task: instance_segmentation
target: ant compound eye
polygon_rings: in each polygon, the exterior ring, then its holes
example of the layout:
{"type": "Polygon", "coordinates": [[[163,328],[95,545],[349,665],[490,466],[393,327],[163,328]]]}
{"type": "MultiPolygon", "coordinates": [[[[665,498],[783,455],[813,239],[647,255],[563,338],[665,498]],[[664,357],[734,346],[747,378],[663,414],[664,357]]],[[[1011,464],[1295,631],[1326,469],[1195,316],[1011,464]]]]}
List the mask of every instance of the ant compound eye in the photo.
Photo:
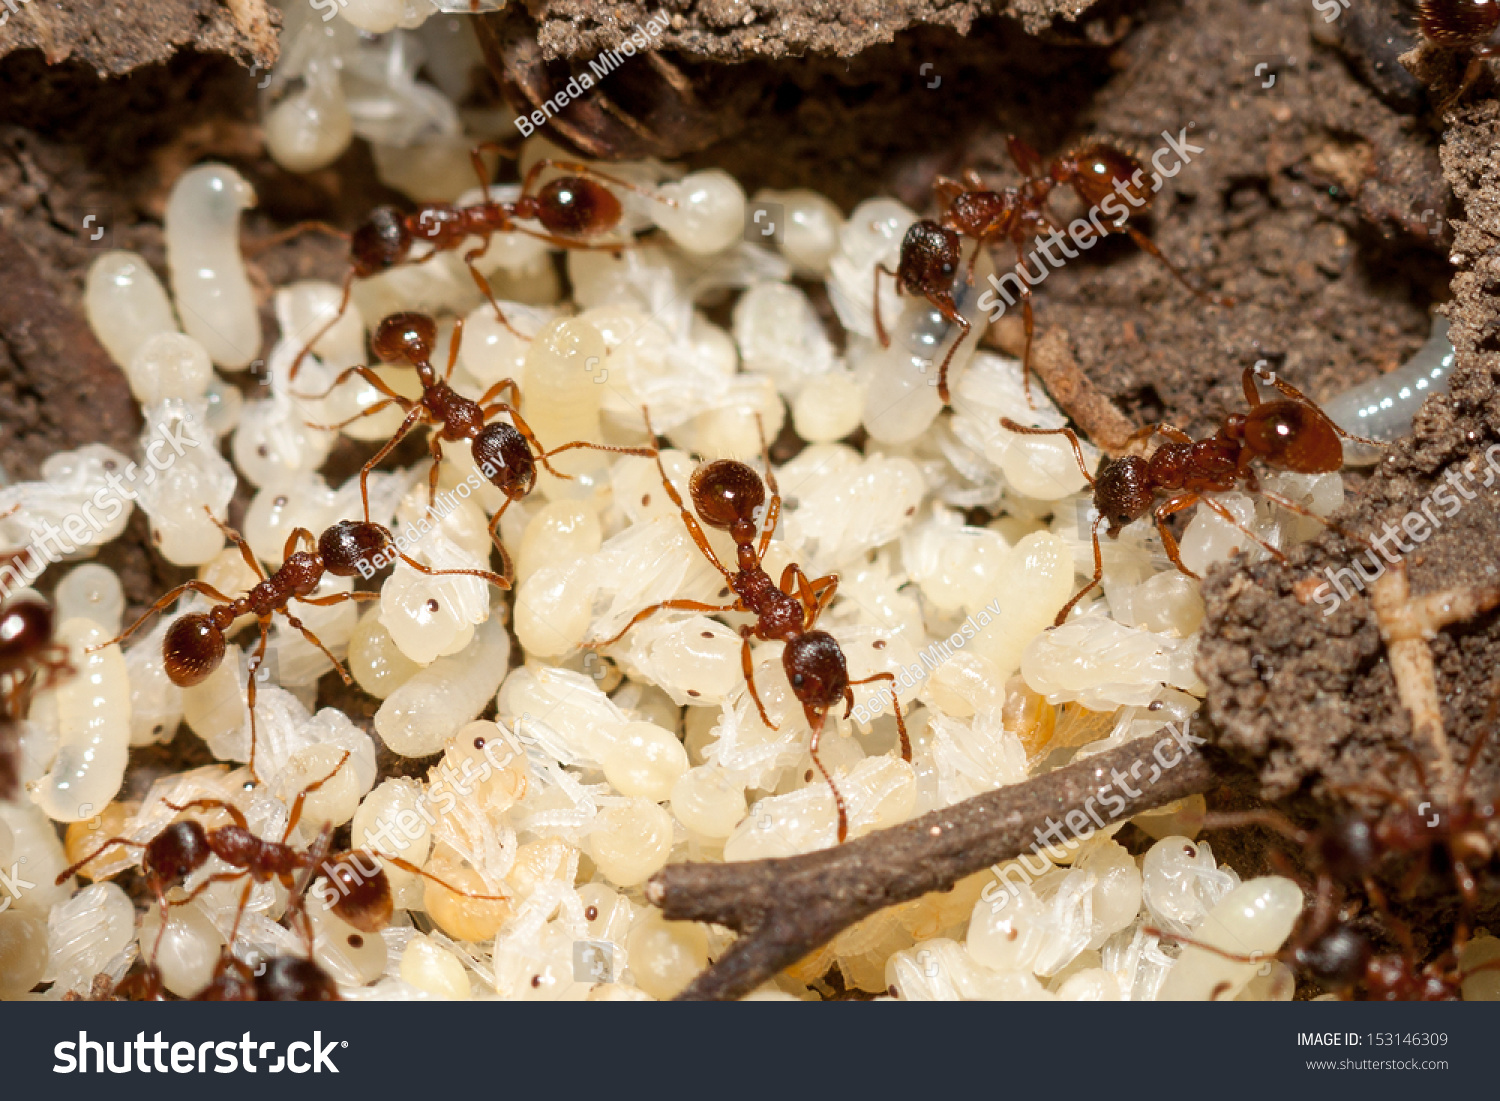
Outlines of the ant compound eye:
{"type": "Polygon", "coordinates": [[[803,674],[797,673],[792,676],[790,683],[794,689],[802,687],[805,683],[805,678],[803,674]]]}

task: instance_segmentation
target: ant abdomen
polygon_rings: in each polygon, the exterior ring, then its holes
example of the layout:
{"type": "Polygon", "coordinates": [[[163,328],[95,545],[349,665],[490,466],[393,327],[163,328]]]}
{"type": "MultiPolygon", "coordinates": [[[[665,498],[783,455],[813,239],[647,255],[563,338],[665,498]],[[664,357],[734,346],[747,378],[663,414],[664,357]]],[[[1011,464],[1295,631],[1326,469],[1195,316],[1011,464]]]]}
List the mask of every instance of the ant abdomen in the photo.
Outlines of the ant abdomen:
{"type": "Polygon", "coordinates": [[[1448,48],[1462,48],[1482,43],[1500,26],[1500,7],[1487,0],[1421,0],[1419,8],[1419,26],[1422,33],[1433,44],[1448,48]]]}
{"type": "Polygon", "coordinates": [[[186,688],[199,684],[218,668],[225,654],[226,647],[223,631],[215,624],[211,615],[203,613],[191,613],[178,618],[168,629],[163,640],[163,654],[165,671],[175,686],[186,688]]]}
{"type": "Polygon", "coordinates": [[[19,600],[0,613],[0,671],[9,671],[22,668],[36,656],[36,652],[50,643],[53,629],[53,615],[49,606],[37,600],[19,600]]]}
{"type": "Polygon", "coordinates": [[[387,316],[380,321],[372,338],[372,346],[377,356],[387,362],[406,360],[412,363],[424,363],[429,360],[437,341],[437,325],[429,315],[413,312],[399,312],[387,316]]]}
{"type": "Polygon", "coordinates": [[[765,502],[765,489],[760,477],[750,466],[734,460],[720,459],[699,467],[691,477],[690,494],[696,509],[703,522],[717,529],[730,530],[736,523],[754,521],[756,511],[765,502]]]}
{"type": "Polygon", "coordinates": [[[578,176],[565,176],[548,182],[537,194],[534,213],[545,229],[552,233],[578,237],[595,236],[615,227],[621,219],[622,207],[618,198],[602,184],[578,176]]]}
{"type": "Polygon", "coordinates": [[[381,206],[372,210],[364,222],[354,231],[351,241],[351,255],[356,275],[364,279],[393,267],[405,260],[411,248],[412,239],[400,210],[390,206],[381,206]]]}
{"type": "Polygon", "coordinates": [[[254,982],[256,1001],[340,1001],[336,982],[313,961],[299,957],[283,956],[270,959],[256,976],[254,982]]]}
{"type": "MultiPolygon", "coordinates": [[[[1074,151],[1067,159],[1071,174],[1069,181],[1077,194],[1090,207],[1100,206],[1106,197],[1116,192],[1117,187],[1127,195],[1133,213],[1144,212],[1149,206],[1154,194],[1142,183],[1137,181],[1137,174],[1143,171],[1141,164],[1131,155],[1107,143],[1092,142],[1074,151]]],[[[1113,232],[1124,231],[1124,218],[1117,223],[1104,218],[1103,224],[1113,232]]]]}
{"type": "Polygon", "coordinates": [[[319,870],[328,880],[329,909],[346,923],[364,933],[377,933],[389,924],[394,908],[389,882],[378,860],[371,853],[356,851],[327,859],[319,870]]]}
{"type": "Polygon", "coordinates": [[[1372,953],[1369,941],[1361,933],[1341,924],[1295,953],[1296,962],[1307,969],[1318,982],[1333,990],[1348,990],[1364,978],[1372,953]]]}
{"type": "Polygon", "coordinates": [[[788,642],[782,656],[783,666],[794,694],[804,706],[824,710],[834,707],[842,700],[849,685],[849,677],[845,657],[836,640],[825,631],[813,630],[802,634],[788,642]]]}
{"type": "Polygon", "coordinates": [[[1276,401],[1262,404],[1244,418],[1243,433],[1248,449],[1279,468],[1298,473],[1326,473],[1339,470],[1343,465],[1343,447],[1338,435],[1326,418],[1310,407],[1294,401],[1276,401]]]}
{"type": "Polygon", "coordinates": [[[471,448],[474,460],[491,482],[511,499],[520,499],[529,494],[536,483],[536,462],[528,442],[514,426],[506,422],[494,422],[482,429],[472,441],[471,448]]]}

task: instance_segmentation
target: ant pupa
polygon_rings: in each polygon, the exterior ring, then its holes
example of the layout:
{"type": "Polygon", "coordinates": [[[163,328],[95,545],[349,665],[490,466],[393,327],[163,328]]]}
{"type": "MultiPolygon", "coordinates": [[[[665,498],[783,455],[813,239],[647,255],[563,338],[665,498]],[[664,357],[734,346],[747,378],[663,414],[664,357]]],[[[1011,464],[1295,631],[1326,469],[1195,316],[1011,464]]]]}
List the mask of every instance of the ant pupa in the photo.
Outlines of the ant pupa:
{"type": "MultiPolygon", "coordinates": [[[[894,673],[882,672],[851,681],[844,655],[835,637],[814,627],[818,618],[831,603],[839,583],[836,574],[810,580],[795,563],[787,565],[777,585],[762,566],[780,516],[781,499],[762,430],[765,482],[750,465],[724,458],[700,466],[691,477],[690,493],[697,516],[688,510],[662,464],[659,451],[653,453],[665,489],[699,551],[722,575],[735,600],[723,606],[684,599],[665,600],[639,611],[613,638],[587,644],[598,649],[617,642],[635,625],[659,611],[740,612],[755,615],[756,623],[741,627],[743,670],[751,697],[765,726],[776,730],[755,688],[750,639],[785,642],[781,661],[790,686],[811,728],[810,755],[833,795],[837,812],[839,842],[847,838],[848,818],[844,799],[817,753],[828,710],[845,701],[847,718],[854,705],[852,686],[890,680],[903,758],[911,761],[911,747],[896,690],[894,673]],[[736,546],[736,570],[720,562],[701,525],[729,532],[736,546]],[[770,503],[766,504],[766,487],[770,487],[770,503]]],[[[648,412],[645,423],[654,440],[648,412]]]]}
{"type": "Polygon", "coordinates": [[[404,311],[382,319],[371,343],[381,360],[406,362],[418,371],[423,393],[417,401],[400,396],[366,366],[350,367],[338,375],[328,392],[356,375],[375,387],[384,398],[342,424],[314,426],[335,430],[395,404],[406,416],[392,437],[361,469],[360,482],[366,520],[369,516],[368,475],[411,432],[423,425],[437,429],[429,439],[433,462],[429,476],[429,502],[435,499],[444,443],[470,442],[474,461],[490,482],[505,495],[505,501],[490,520],[490,537],[501,555],[507,584],[514,574],[509,555],[498,537],[498,527],[508,505],[529,495],[536,483],[538,464],[559,478],[571,478],[555,469],[548,460],[561,453],[579,448],[646,457],[654,453],[650,449],[609,446],[578,440],[545,450],[516,407],[522,395],[514,379],[504,379],[490,387],[477,402],[458,394],[449,384],[460,350],[463,328],[461,319],[455,323],[445,371],[440,378],[431,361],[438,335],[436,322],[428,315],[404,311]],[[509,416],[510,422],[492,420],[502,413],[509,416]],[[508,392],[509,401],[499,399],[508,392]]]}
{"type": "MultiPolygon", "coordinates": [[[[1194,294],[1219,306],[1233,306],[1233,299],[1217,297],[1193,285],[1148,236],[1129,223],[1130,218],[1147,212],[1154,194],[1140,180],[1145,169],[1133,156],[1108,143],[1092,141],[1046,164],[1035,150],[1015,135],[1008,139],[1008,153],[1024,179],[1019,186],[992,191],[973,169],[965,173],[961,181],[939,176],[933,187],[943,208],[937,219],[921,219],[910,226],[902,242],[897,270],[875,266],[874,321],[880,343],[887,347],[890,341],[880,317],[879,282],[881,272],[895,279],[897,292],[924,298],[949,322],[961,330],[940,365],[937,386],[942,403],[949,404],[948,368],[955,351],[972,326],[958,310],[952,292],[961,267],[965,281],[972,285],[975,262],[980,250],[1007,240],[1016,248],[1018,268],[1026,242],[1050,230],[1064,231],[1047,204],[1055,187],[1069,187],[1088,209],[1101,208],[1107,217],[1093,219],[1085,240],[1124,232],[1194,294]],[[975,248],[965,264],[962,255],[962,240],[975,240],[975,248]]],[[[1034,317],[1028,281],[1017,278],[1024,322],[1023,383],[1029,398],[1034,317]]]]}
{"type": "Polygon", "coordinates": [[[1078,602],[1101,582],[1104,573],[1098,529],[1106,524],[1108,537],[1116,539],[1126,526],[1150,512],[1169,560],[1185,575],[1197,577],[1181,560],[1177,542],[1167,526],[1167,518],[1200,502],[1257,542],[1276,558],[1285,562],[1282,552],[1245,529],[1223,504],[1204,494],[1231,490],[1241,485],[1293,513],[1328,522],[1300,505],[1262,487],[1250,462],[1258,458],[1276,470],[1307,474],[1336,472],[1344,465],[1341,438],[1379,447],[1379,442],[1354,436],[1336,425],[1311,399],[1282,379],[1269,380],[1284,397],[1268,401],[1260,398],[1254,368],[1244,369],[1242,382],[1249,412],[1226,415],[1214,436],[1198,441],[1168,424],[1152,424],[1132,434],[1126,445],[1160,434],[1168,439],[1146,459],[1130,454],[1106,463],[1097,477],[1087,469],[1076,433],[1070,428],[1036,428],[1001,417],[1002,427],[1026,435],[1063,435],[1071,444],[1080,469],[1091,486],[1097,515],[1090,527],[1095,568],[1092,580],[1060,610],[1054,624],[1061,625],[1078,602]],[[1160,494],[1169,498],[1157,505],[1160,494]]]}

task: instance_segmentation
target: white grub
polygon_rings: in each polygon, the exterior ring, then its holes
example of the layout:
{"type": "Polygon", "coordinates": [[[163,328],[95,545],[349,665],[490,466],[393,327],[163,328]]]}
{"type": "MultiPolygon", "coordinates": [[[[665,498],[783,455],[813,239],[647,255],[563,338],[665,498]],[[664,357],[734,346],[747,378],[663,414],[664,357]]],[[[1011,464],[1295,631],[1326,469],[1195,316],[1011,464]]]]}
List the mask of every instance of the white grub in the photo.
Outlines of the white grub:
{"type": "Polygon", "coordinates": [[[224,546],[224,536],[214,520],[224,521],[236,482],[234,471],[217,449],[217,440],[207,422],[207,408],[203,401],[171,398],[142,410],[145,422],[141,442],[148,465],[148,476],[140,481],[136,501],[151,520],[152,542],[167,560],[179,565],[200,565],[214,558],[224,546]],[[166,469],[149,469],[158,466],[158,455],[166,469]],[[172,440],[170,449],[161,445],[172,440]]]}
{"type": "Polygon", "coordinates": [[[129,946],[135,932],[135,910],[126,893],[112,882],[92,884],[67,901],[53,908],[48,919],[49,964],[48,977],[53,983],[47,994],[51,998],[59,998],[66,993],[88,994],[95,975],[107,970],[110,961],[129,946]]]}
{"type": "Polygon", "coordinates": [[[1160,1000],[1232,1000],[1254,978],[1263,958],[1273,956],[1287,939],[1303,906],[1303,892],[1293,881],[1272,875],[1247,881],[1230,892],[1208,914],[1194,933],[1201,945],[1186,945],[1160,992],[1160,1000]],[[1250,957],[1243,961],[1231,959],[1219,953],[1250,957]]]}
{"type": "Polygon", "coordinates": [[[117,365],[128,370],[140,348],[158,334],[178,333],[178,324],[165,290],[146,260],[134,252],[112,250],[102,254],[91,264],[85,285],[84,308],[91,329],[117,365]]]}
{"type": "MultiPolygon", "coordinates": [[[[40,481],[17,483],[0,488],[0,546],[13,550],[33,544],[50,557],[73,557],[118,538],[130,517],[134,499],[129,490],[131,477],[138,468],[117,451],[104,445],[92,444],[75,450],[56,453],[42,464],[40,481]]],[[[31,581],[41,570],[33,555],[17,565],[31,581]]]]}
{"type": "Polygon", "coordinates": [[[420,757],[435,753],[463,724],[476,717],[496,691],[508,665],[510,637],[500,616],[493,616],[475,630],[473,641],[456,655],[439,658],[396,689],[383,703],[374,718],[377,733],[391,750],[403,756],[420,757]]]}
{"type": "Polygon", "coordinates": [[[260,324],[239,245],[240,212],[256,203],[254,191],[238,172],[224,164],[204,163],[189,170],[178,179],[169,198],[165,218],[167,257],[174,299],[186,333],[200,342],[216,365],[231,370],[245,369],[257,357],[261,344],[260,324]]]}

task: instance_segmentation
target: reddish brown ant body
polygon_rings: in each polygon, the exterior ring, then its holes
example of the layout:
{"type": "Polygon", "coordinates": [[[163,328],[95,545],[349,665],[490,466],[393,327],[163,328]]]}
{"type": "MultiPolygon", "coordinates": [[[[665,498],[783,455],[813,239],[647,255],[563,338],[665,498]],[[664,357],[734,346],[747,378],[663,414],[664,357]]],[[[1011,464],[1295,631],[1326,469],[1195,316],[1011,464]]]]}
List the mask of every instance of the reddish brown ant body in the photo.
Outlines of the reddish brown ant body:
{"type": "Polygon", "coordinates": [[[689,492],[698,516],[688,510],[661,462],[659,452],[653,452],[667,494],[676,506],[695,545],[724,578],[735,600],[722,606],[684,599],[665,600],[639,611],[613,638],[587,644],[598,649],[618,641],[635,625],[658,611],[671,609],[707,612],[741,612],[756,615],[756,624],[741,627],[743,672],[763,724],[775,730],[755,687],[750,643],[752,638],[786,643],[781,660],[790,686],[811,727],[810,756],[834,795],[838,818],[838,838],[841,843],[848,834],[845,802],[817,753],[827,711],[846,701],[846,719],[854,704],[852,686],[889,679],[904,759],[911,761],[911,748],[895,687],[895,674],[885,672],[851,681],[845,657],[834,636],[814,628],[818,617],[831,603],[839,580],[834,574],[811,581],[795,563],[786,566],[778,586],[761,566],[780,515],[781,500],[763,435],[766,482],[749,465],[722,458],[699,467],[692,476],[689,492]],[[710,527],[729,532],[737,548],[736,570],[724,566],[713,550],[698,520],[710,527]],[[772,492],[757,541],[757,521],[766,502],[766,483],[772,492]]]}
{"type": "Polygon", "coordinates": [[[423,424],[437,429],[430,438],[433,463],[429,476],[429,502],[435,498],[443,444],[470,441],[474,462],[506,499],[489,524],[490,537],[501,554],[507,580],[514,575],[509,556],[498,537],[497,528],[509,503],[526,497],[535,486],[538,463],[559,478],[570,478],[550,465],[551,456],[578,448],[643,456],[653,455],[651,449],[616,447],[575,440],[546,451],[515,407],[521,395],[515,380],[504,379],[490,387],[477,402],[458,393],[448,384],[456,363],[462,338],[462,321],[455,324],[445,372],[440,378],[430,359],[437,343],[437,323],[425,314],[402,312],[385,317],[378,326],[372,342],[376,354],[385,361],[404,361],[417,369],[424,393],[416,402],[399,395],[367,367],[356,366],[339,373],[330,390],[357,375],[381,392],[384,399],[340,425],[318,426],[335,429],[396,404],[406,415],[393,437],[365,464],[359,476],[367,521],[369,517],[368,475],[411,432],[423,424]],[[502,413],[510,415],[511,423],[490,419],[502,413]],[[510,401],[498,400],[508,389],[510,401]]]}
{"type": "Polygon", "coordinates": [[[0,799],[9,798],[16,790],[19,779],[15,758],[16,723],[25,716],[32,693],[49,687],[74,671],[68,661],[66,648],[53,640],[54,616],[51,607],[38,600],[17,600],[0,610],[0,799]]]}
{"type": "Polygon", "coordinates": [[[1500,46],[1489,41],[1500,26],[1500,10],[1492,0],[1419,0],[1418,25],[1422,36],[1433,46],[1465,53],[1470,60],[1458,87],[1439,108],[1444,110],[1461,96],[1476,79],[1485,60],[1500,56],[1500,46]]]}
{"type": "Polygon", "coordinates": [[[261,581],[240,597],[229,597],[205,582],[193,579],[171,589],[120,635],[97,648],[125,641],[151,617],[190,590],[218,602],[210,611],[184,614],[170,626],[163,640],[164,666],[170,680],[181,688],[199,684],[220,666],[226,651],[225,633],[239,616],[252,615],[258,620],[259,642],[250,660],[247,693],[251,733],[249,768],[255,778],[257,673],[266,653],[272,616],[280,613],[295,630],[325,654],[346,684],[352,683],[349,674],[320,640],[289,609],[293,600],[316,607],[379,599],[378,593],[357,591],[313,597],[325,574],[353,578],[362,562],[401,560],[421,572],[434,576],[464,575],[477,577],[501,588],[510,587],[502,577],[483,570],[432,570],[397,550],[391,533],[380,525],[367,521],[340,521],[316,538],[304,528],[294,529],[285,545],[282,565],[268,577],[242,536],[215,519],[223,534],[237,545],[243,559],[261,581]]]}
{"type": "MultiPolygon", "coordinates": [[[[487,151],[508,152],[496,143],[485,143],[471,150],[471,159],[486,195],[480,203],[464,207],[438,202],[420,204],[415,211],[405,214],[391,206],[376,207],[349,237],[350,263],[337,312],[300,352],[289,373],[294,380],[307,353],[337,322],[349,305],[354,280],[368,278],[408,263],[421,263],[462,246],[470,238],[480,238],[480,243],[463,254],[465,265],[501,323],[512,330],[476,260],[486,252],[494,234],[516,232],[539,239],[559,248],[619,250],[624,243],[593,241],[619,227],[624,208],[605,183],[641,193],[668,204],[672,202],[624,180],[600,172],[581,163],[543,159],[534,164],[525,176],[519,197],[510,202],[491,199],[488,173],[481,155],[487,151]],[[550,168],[568,173],[535,188],[540,175],[550,168]],[[431,251],[412,261],[412,249],[419,240],[429,243],[431,251]],[[519,224],[519,220],[536,220],[542,227],[541,232],[519,224]]],[[[276,235],[267,245],[312,228],[344,238],[343,232],[321,223],[305,223],[276,235]]]]}
{"type": "MultiPolygon", "coordinates": [[[[956,348],[971,331],[971,324],[958,310],[952,293],[961,265],[967,282],[972,284],[974,264],[980,250],[1007,240],[1016,248],[1018,267],[1027,241],[1051,229],[1064,230],[1047,205],[1056,187],[1069,187],[1088,210],[1102,209],[1106,218],[1093,218],[1082,241],[1124,232],[1194,294],[1218,305],[1233,306],[1233,300],[1215,297],[1192,285],[1149,238],[1127,220],[1148,210],[1154,194],[1140,180],[1145,168],[1131,155],[1105,142],[1090,142],[1045,164],[1040,155],[1020,138],[1008,138],[1008,153],[1023,178],[1020,186],[991,191],[975,171],[965,172],[962,182],[940,176],[933,186],[943,209],[937,220],[923,219],[912,224],[903,240],[896,272],[878,264],[875,270],[874,314],[877,334],[883,346],[890,344],[879,313],[879,277],[882,272],[895,279],[898,292],[924,298],[961,332],[941,363],[937,385],[942,403],[949,404],[948,367],[956,348]],[[962,239],[973,239],[977,244],[965,265],[962,258],[962,239]]],[[[1018,278],[1024,321],[1023,381],[1029,398],[1030,363],[1034,318],[1028,281],[1018,278]]]]}
{"type": "MultiPolygon", "coordinates": [[[[1035,428],[1002,418],[1001,425],[1010,431],[1030,435],[1061,435],[1067,438],[1092,491],[1097,514],[1091,530],[1095,569],[1092,580],[1061,609],[1054,623],[1060,626],[1077,603],[1102,581],[1103,569],[1098,529],[1105,524],[1110,538],[1116,538],[1126,526],[1150,512],[1169,559],[1183,574],[1197,576],[1182,563],[1176,541],[1166,525],[1167,518],[1200,502],[1241,530],[1245,530],[1224,505],[1203,494],[1244,487],[1299,515],[1316,516],[1305,508],[1261,487],[1251,464],[1257,458],[1276,470],[1309,474],[1339,471],[1343,464],[1341,437],[1380,447],[1378,442],[1351,435],[1336,425],[1314,402],[1282,379],[1269,380],[1285,398],[1266,401],[1259,396],[1254,368],[1245,368],[1242,378],[1249,413],[1225,416],[1215,436],[1198,441],[1168,424],[1149,425],[1130,436],[1129,444],[1160,433],[1169,439],[1146,459],[1130,454],[1107,463],[1096,478],[1086,467],[1077,435],[1069,428],[1035,428]],[[1162,492],[1171,495],[1159,505],[1155,501],[1162,492]]],[[[1284,554],[1247,532],[1275,557],[1284,561],[1284,554]]]]}

